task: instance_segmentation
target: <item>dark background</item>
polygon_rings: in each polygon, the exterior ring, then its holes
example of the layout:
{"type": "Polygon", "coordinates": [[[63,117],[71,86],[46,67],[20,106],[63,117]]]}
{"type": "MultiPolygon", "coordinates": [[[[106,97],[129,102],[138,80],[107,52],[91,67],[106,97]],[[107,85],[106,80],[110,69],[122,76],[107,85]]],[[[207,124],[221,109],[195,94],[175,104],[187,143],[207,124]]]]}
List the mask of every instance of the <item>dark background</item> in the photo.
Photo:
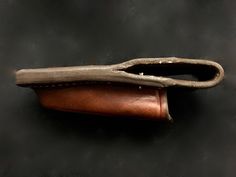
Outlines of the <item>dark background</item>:
{"type": "Polygon", "coordinates": [[[43,0],[0,0],[0,117],[0,176],[13,177],[57,177],[62,176],[97,177],[123,177],[127,176],[144,177],[164,176],[169,177],[206,176],[233,177],[236,173],[236,109],[235,105],[236,93],[236,49],[236,1],[230,0],[130,0],[123,1],[107,0],[100,1],[82,0],[43,0]],[[32,90],[15,86],[14,71],[21,68],[28,68],[98,64],[112,64],[139,57],[164,57],[171,56],[210,59],[217,61],[224,67],[226,73],[225,80],[218,86],[211,89],[199,90],[192,92],[170,94],[170,108],[175,122],[171,124],[159,122],[133,120],[122,118],[108,118],[52,111],[43,109],[39,104],[37,98],[32,90]]]}

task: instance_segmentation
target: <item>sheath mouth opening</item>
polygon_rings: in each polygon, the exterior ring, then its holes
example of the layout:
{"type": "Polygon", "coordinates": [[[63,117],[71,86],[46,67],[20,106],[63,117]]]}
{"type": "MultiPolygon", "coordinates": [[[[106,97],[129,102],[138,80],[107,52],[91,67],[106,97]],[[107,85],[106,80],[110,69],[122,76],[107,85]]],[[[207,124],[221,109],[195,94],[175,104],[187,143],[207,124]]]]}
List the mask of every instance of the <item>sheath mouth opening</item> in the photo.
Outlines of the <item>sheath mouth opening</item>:
{"type": "Polygon", "coordinates": [[[212,80],[216,77],[219,72],[216,67],[209,65],[202,64],[176,63],[163,63],[159,64],[138,64],[121,70],[128,73],[142,75],[146,75],[160,77],[168,77],[174,79],[190,81],[207,81],[212,80]]]}

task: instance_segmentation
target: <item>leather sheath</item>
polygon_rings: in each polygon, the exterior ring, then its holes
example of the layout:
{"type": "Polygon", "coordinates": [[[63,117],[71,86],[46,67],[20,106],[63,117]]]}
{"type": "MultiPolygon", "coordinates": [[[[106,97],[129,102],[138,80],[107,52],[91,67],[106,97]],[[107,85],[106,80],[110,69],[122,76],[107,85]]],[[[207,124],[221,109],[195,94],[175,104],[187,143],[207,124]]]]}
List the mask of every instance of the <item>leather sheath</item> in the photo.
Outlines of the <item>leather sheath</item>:
{"type": "Polygon", "coordinates": [[[94,114],[112,116],[123,116],[136,117],[160,120],[172,120],[169,114],[166,91],[168,87],[178,87],[199,89],[212,87],[218,84],[224,78],[224,69],[217,63],[209,60],[191,59],[187,59],[171,57],[172,58],[143,58],[130,60],[119,64],[109,65],[100,65],[50,68],[32,69],[24,69],[16,72],[16,84],[20,86],[33,88],[37,94],[42,105],[47,108],[63,111],[87,113],[94,114]]]}

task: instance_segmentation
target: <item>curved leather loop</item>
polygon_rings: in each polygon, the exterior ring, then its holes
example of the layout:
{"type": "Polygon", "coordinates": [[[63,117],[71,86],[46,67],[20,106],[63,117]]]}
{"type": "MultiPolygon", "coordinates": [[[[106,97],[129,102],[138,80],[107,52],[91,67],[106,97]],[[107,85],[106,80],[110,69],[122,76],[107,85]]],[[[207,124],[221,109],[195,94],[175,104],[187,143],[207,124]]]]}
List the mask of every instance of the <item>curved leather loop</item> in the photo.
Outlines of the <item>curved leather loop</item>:
{"type": "Polygon", "coordinates": [[[150,86],[163,88],[164,87],[171,87],[175,86],[193,88],[206,88],[215,86],[224,78],[224,69],[217,63],[209,60],[193,59],[189,59],[170,57],[168,58],[142,58],[130,60],[119,64],[107,65],[97,65],[85,66],[65,67],[49,68],[37,69],[24,69],[16,72],[16,81],[17,85],[26,86],[31,86],[37,84],[49,84],[65,83],[87,81],[95,81],[116,82],[150,86]],[[198,79],[193,79],[175,78],[179,75],[192,75],[198,79]]]}

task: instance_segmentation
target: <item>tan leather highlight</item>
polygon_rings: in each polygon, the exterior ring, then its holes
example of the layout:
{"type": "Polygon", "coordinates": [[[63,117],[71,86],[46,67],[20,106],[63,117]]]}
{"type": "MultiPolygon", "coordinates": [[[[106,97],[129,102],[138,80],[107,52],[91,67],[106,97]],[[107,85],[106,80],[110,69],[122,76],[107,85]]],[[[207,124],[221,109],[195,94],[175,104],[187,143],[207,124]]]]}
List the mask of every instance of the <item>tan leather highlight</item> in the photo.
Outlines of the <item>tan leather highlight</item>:
{"type": "Polygon", "coordinates": [[[153,119],[166,120],[171,120],[169,115],[166,94],[165,90],[161,90],[153,88],[142,88],[135,86],[125,87],[118,85],[105,85],[82,85],[74,87],[56,88],[45,88],[35,89],[40,99],[41,104],[45,107],[52,109],[64,111],[87,113],[102,115],[115,116],[125,116],[145,118],[153,119]]]}

